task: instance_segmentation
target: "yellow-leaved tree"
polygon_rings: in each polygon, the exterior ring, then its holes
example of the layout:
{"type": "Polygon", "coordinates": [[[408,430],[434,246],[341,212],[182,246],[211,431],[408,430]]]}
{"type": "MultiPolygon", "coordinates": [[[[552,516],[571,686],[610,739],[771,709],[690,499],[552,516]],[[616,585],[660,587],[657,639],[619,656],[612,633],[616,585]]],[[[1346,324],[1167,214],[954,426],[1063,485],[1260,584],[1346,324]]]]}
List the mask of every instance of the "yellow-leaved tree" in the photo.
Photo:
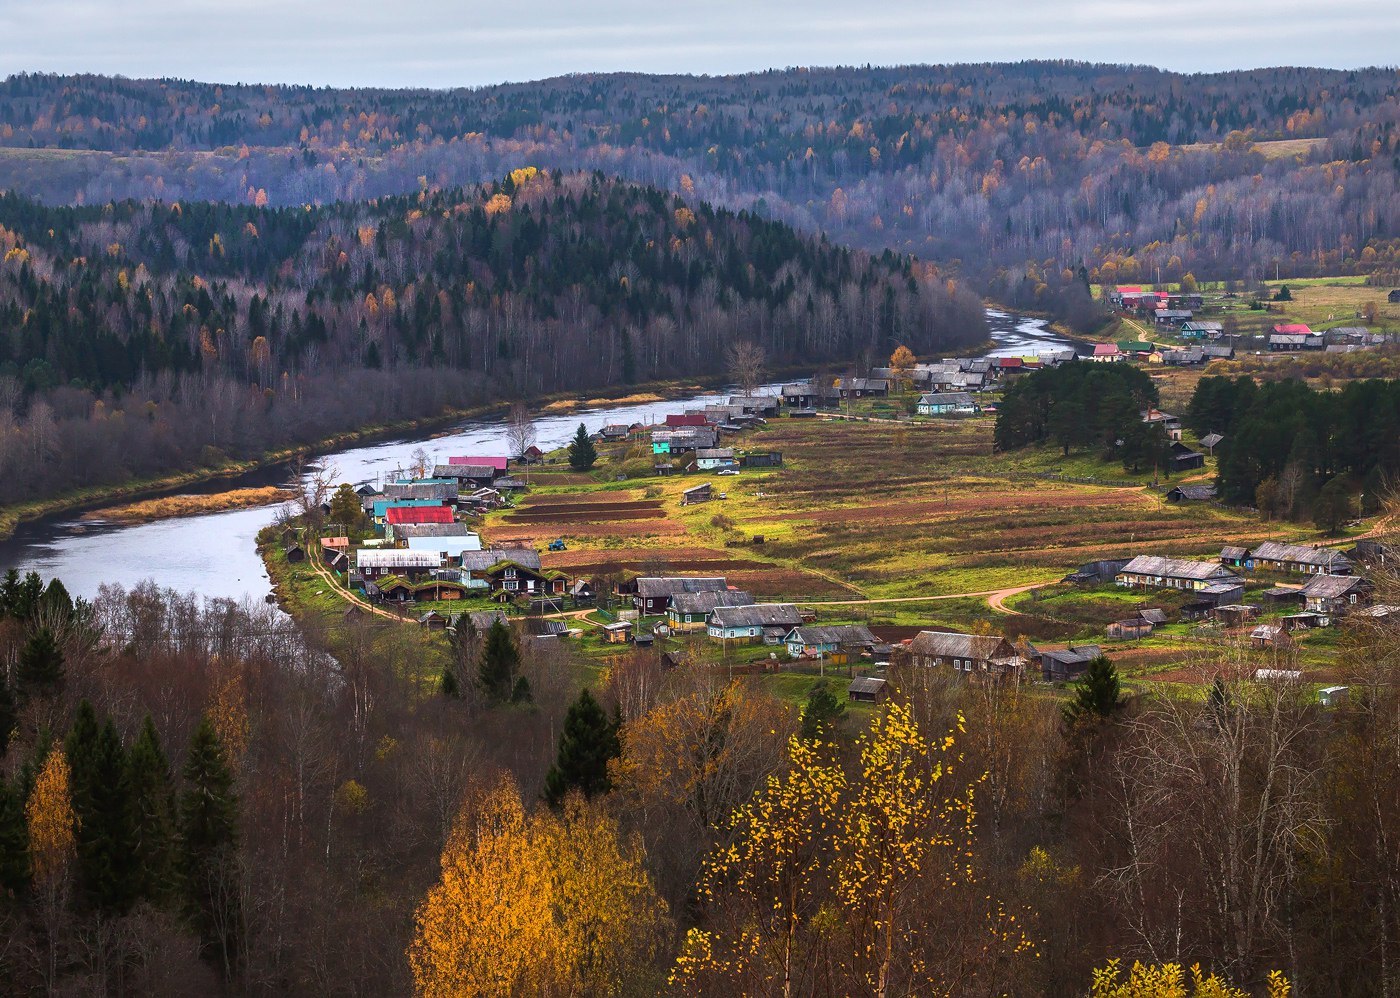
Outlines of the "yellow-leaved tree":
{"type": "MultiPolygon", "coordinates": [[[[1094,971],[1089,998],[1250,998],[1250,992],[1237,988],[1213,974],[1206,975],[1197,964],[1187,971],[1177,964],[1149,965],[1134,963],[1126,980],[1121,980],[1121,963],[1115,959],[1105,967],[1094,971]]],[[[1280,972],[1274,971],[1267,976],[1267,998],[1288,998],[1292,987],[1280,972]]]]}
{"type": "Polygon", "coordinates": [[[954,735],[933,743],[921,733],[907,705],[889,704],[859,741],[856,769],[848,775],[831,749],[791,739],[788,766],[734,812],[728,842],[710,854],[699,886],[706,909],[702,924],[688,933],[670,980],[681,992],[695,994],[943,994],[966,988],[976,979],[983,990],[1006,988],[1011,965],[1035,950],[1015,917],[980,890],[972,859],[973,799],[970,785],[952,786],[954,735]]]}
{"type": "Polygon", "coordinates": [[[59,879],[64,874],[75,855],[75,837],[77,819],[72,806],[70,787],[70,768],[62,748],[56,745],[49,753],[37,777],[25,808],[33,879],[38,887],[59,879]]]}
{"type": "Polygon", "coordinates": [[[418,909],[414,937],[408,952],[417,991],[428,998],[483,994],[612,994],[654,955],[671,928],[666,907],[651,887],[637,842],[621,838],[615,821],[597,805],[570,797],[561,814],[546,811],[527,816],[514,782],[507,775],[475,802],[468,801],[455,823],[441,856],[442,875],[418,909]]]}
{"type": "Polygon", "coordinates": [[[898,390],[902,390],[910,375],[917,361],[916,356],[907,346],[901,344],[894,351],[889,359],[892,377],[898,390]]]}

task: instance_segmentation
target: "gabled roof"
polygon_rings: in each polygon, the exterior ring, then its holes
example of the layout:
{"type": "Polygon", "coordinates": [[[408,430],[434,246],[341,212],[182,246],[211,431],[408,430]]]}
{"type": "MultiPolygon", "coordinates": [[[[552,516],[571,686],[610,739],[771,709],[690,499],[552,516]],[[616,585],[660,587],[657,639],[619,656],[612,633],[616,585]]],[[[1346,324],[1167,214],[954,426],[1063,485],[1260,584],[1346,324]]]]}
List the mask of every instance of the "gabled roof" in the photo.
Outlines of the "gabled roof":
{"type": "Polygon", "coordinates": [[[489,466],[503,472],[508,469],[509,458],[504,456],[465,456],[461,457],[449,457],[448,464],[479,465],[489,466]]]}
{"type": "Polygon", "coordinates": [[[968,634],[949,632],[922,631],[910,641],[910,651],[915,654],[934,657],[950,657],[980,660],[990,660],[999,653],[1004,655],[1009,645],[1005,638],[997,636],[968,634]]]}
{"type": "Polygon", "coordinates": [[[391,525],[436,523],[441,524],[449,524],[454,522],[453,511],[445,506],[412,506],[408,507],[393,506],[386,508],[385,515],[386,522],[391,525]]]}
{"type": "Polygon", "coordinates": [[[1370,583],[1361,577],[1351,576],[1319,575],[1310,580],[1301,591],[1306,598],[1319,599],[1339,599],[1361,590],[1370,588],[1370,583]]]}
{"type": "Polygon", "coordinates": [[[438,465],[434,467],[434,477],[459,479],[480,479],[489,481],[504,470],[491,465],[481,464],[458,464],[438,465]]]}
{"type": "Polygon", "coordinates": [[[1208,448],[1212,448],[1220,443],[1224,438],[1222,434],[1212,432],[1202,437],[1200,441],[1202,445],[1208,448]]]}
{"type": "Polygon", "coordinates": [[[1287,324],[1277,324],[1273,326],[1273,332],[1277,334],[1294,335],[1312,335],[1312,331],[1307,324],[1297,323],[1291,323],[1287,324]]]}
{"type": "Polygon", "coordinates": [[[710,626],[722,628],[745,627],[775,627],[792,628],[801,624],[801,615],[795,606],[788,604],[754,604],[745,606],[716,608],[710,618],[710,626]]]}
{"type": "Polygon", "coordinates": [[[1221,549],[1220,558],[1228,560],[1242,560],[1248,557],[1248,550],[1242,546],[1226,546],[1221,549]]]}
{"type": "Polygon", "coordinates": [[[886,679],[870,676],[852,678],[848,688],[848,693],[861,694],[878,694],[886,685],[886,679]]]}
{"type": "Polygon", "coordinates": [[[1255,560],[1287,562],[1316,566],[1331,569],[1351,567],[1351,561],[1339,551],[1327,548],[1315,548],[1309,546],[1268,541],[1261,544],[1250,553],[1255,560]]]}
{"type": "Polygon", "coordinates": [[[636,581],[638,595],[648,598],[670,597],[680,593],[720,592],[727,589],[727,580],[723,577],[640,577],[636,581]]]}
{"type": "Polygon", "coordinates": [[[1094,644],[1086,645],[1071,645],[1064,649],[1050,648],[1043,648],[1039,646],[1032,646],[1032,651],[1043,660],[1048,659],[1067,666],[1078,665],[1084,665],[1103,655],[1101,646],[1094,644]]]}
{"type": "Polygon", "coordinates": [[[1206,562],[1144,555],[1135,557],[1124,566],[1120,574],[1127,574],[1196,580],[1201,581],[1223,579],[1235,580],[1236,576],[1217,562],[1206,562]]]}
{"type": "Polygon", "coordinates": [[[786,639],[790,642],[797,641],[804,645],[815,645],[834,644],[841,647],[872,646],[881,642],[865,625],[807,625],[795,627],[786,639]]]}
{"type": "Polygon", "coordinates": [[[1093,356],[1115,356],[1123,353],[1115,343],[1099,343],[1094,346],[1093,356]]]}
{"type": "Polygon", "coordinates": [[[356,563],[359,568],[438,568],[442,563],[441,556],[435,552],[400,549],[371,549],[363,548],[356,551],[356,563]]]}
{"type": "Polygon", "coordinates": [[[973,405],[973,398],[971,394],[966,392],[949,392],[947,393],[932,393],[921,395],[918,404],[931,406],[946,405],[973,405]]]}
{"type": "Polygon", "coordinates": [[[451,522],[431,522],[429,523],[406,523],[396,525],[395,536],[409,538],[428,537],[443,538],[447,537],[469,539],[479,539],[479,535],[464,524],[451,522]]]}
{"type": "Polygon", "coordinates": [[[490,548],[479,551],[464,551],[461,558],[463,571],[484,571],[506,562],[534,571],[539,571],[541,567],[539,552],[526,548],[490,548]]]}
{"type": "Polygon", "coordinates": [[[671,598],[673,612],[681,614],[693,614],[702,613],[707,614],[719,607],[732,607],[750,605],[755,602],[749,593],[735,590],[719,590],[702,592],[682,592],[673,594],[671,598]]]}

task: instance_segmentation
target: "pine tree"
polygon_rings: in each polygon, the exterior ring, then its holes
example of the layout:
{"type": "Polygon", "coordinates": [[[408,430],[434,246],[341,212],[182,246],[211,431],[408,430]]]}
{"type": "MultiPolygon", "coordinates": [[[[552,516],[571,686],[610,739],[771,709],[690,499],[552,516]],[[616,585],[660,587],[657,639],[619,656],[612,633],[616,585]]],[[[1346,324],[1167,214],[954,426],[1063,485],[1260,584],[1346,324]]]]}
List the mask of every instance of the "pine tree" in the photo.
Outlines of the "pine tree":
{"type": "Polygon", "coordinates": [[[520,660],[519,652],[508,626],[498,617],[489,631],[479,667],[479,686],[491,698],[500,701],[507,700],[512,692],[520,660]]]}
{"type": "Polygon", "coordinates": [[[126,797],[131,817],[132,853],[135,863],[135,894],[141,898],[158,904],[170,896],[173,885],[173,859],[175,807],[173,783],[169,765],[151,717],[147,714],[140,732],[128,755],[125,781],[126,797]]]}
{"type": "Polygon", "coordinates": [[[1071,729],[1083,722],[1110,717],[1121,705],[1120,697],[1121,685],[1116,669],[1107,657],[1099,656],[1090,662],[1075,688],[1075,699],[1064,707],[1064,716],[1067,724],[1071,729]]]}
{"type": "Polygon", "coordinates": [[[460,695],[460,689],[453,664],[450,663],[444,666],[439,683],[439,691],[446,699],[458,699],[460,695]]]}
{"type": "Polygon", "coordinates": [[[62,686],[64,657],[51,631],[45,628],[35,632],[26,642],[20,653],[18,667],[19,684],[21,693],[26,696],[48,696],[57,693],[62,686]]]}
{"type": "Polygon", "coordinates": [[[580,790],[587,798],[606,793],[612,787],[607,772],[607,762],[621,754],[617,728],[586,687],[566,715],[561,733],[556,760],[545,777],[545,798],[551,804],[557,806],[571,790],[580,790]]]}
{"type": "Polygon", "coordinates": [[[598,456],[596,448],[583,423],[580,423],[575,436],[568,449],[569,464],[572,470],[578,472],[584,472],[590,470],[596,462],[598,456]]]}
{"type": "Polygon", "coordinates": [[[808,741],[817,741],[827,739],[835,726],[845,714],[845,707],[832,692],[826,683],[822,680],[811,689],[801,715],[801,722],[799,737],[808,741]]]}
{"type": "Polygon", "coordinates": [[[29,845],[23,798],[17,786],[0,778],[0,893],[15,895],[23,893],[28,888],[30,873],[28,849],[29,845]]]}
{"type": "Polygon", "coordinates": [[[227,978],[232,975],[236,947],[238,908],[236,892],[237,804],[232,774],[212,722],[206,715],[194,733],[183,772],[186,788],[180,800],[180,841],[178,858],[186,911],[202,937],[204,955],[221,963],[227,978]]]}

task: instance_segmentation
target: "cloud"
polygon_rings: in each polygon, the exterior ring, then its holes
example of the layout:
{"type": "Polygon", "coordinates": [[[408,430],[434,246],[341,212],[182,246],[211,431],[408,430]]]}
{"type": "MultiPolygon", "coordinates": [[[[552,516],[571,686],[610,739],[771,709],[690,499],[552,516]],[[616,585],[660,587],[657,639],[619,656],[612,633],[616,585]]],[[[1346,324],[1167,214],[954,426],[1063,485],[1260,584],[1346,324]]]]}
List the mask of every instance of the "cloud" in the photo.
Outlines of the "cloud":
{"type": "Polygon", "coordinates": [[[972,4],[947,0],[891,0],[876,7],[832,0],[720,0],[703,4],[668,4],[647,0],[541,0],[517,7],[477,0],[281,0],[6,0],[0,7],[0,72],[46,71],[182,77],[209,81],[435,87],[468,86],[593,71],[725,73],[798,65],[894,64],[1062,58],[1151,64],[1190,72],[1291,64],[1345,68],[1394,63],[1400,30],[1400,5],[1390,0],[1356,0],[1335,7],[1302,0],[1184,0],[1168,5],[1142,0],[989,0],[972,4]]]}

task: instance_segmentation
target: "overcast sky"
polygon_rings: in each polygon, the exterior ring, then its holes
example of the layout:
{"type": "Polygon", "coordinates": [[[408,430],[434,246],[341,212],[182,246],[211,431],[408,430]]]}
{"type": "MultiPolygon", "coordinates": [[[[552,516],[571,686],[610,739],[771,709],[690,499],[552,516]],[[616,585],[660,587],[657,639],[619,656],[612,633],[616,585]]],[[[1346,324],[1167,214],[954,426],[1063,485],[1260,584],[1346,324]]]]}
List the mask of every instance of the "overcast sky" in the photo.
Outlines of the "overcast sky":
{"type": "Polygon", "coordinates": [[[571,72],[628,70],[717,74],[786,66],[929,63],[1057,58],[1144,63],[1190,72],[1296,64],[1342,68],[1395,64],[1400,58],[1400,0],[1177,0],[886,0],[880,4],[847,0],[536,0],[514,4],[468,0],[0,0],[0,76],[21,71],[92,72],[140,77],[167,76],[207,81],[449,87],[535,79],[571,72]]]}

